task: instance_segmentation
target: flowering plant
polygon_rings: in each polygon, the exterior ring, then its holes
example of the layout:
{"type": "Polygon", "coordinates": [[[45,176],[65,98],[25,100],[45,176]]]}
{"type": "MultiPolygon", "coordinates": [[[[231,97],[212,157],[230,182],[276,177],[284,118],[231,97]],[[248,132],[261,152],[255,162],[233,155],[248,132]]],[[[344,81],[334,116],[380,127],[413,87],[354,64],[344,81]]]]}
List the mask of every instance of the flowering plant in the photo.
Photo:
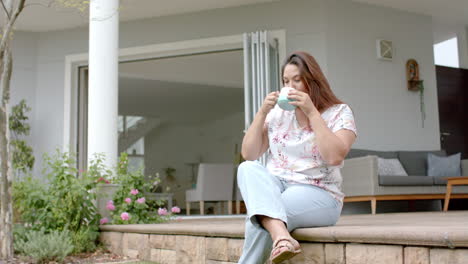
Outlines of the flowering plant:
{"type": "Polygon", "coordinates": [[[151,191],[160,181],[158,175],[145,177],[141,169],[133,171],[128,171],[128,155],[122,152],[116,170],[116,175],[114,182],[120,185],[112,199],[108,201],[106,207],[111,213],[111,219],[104,218],[100,220],[101,225],[109,223],[116,224],[135,224],[158,223],[167,221],[175,214],[180,212],[180,208],[174,207],[169,211],[165,208],[160,208],[156,210],[156,206],[162,205],[163,201],[147,201],[144,195],[151,191]]]}
{"type": "Polygon", "coordinates": [[[99,184],[100,183],[110,184],[111,182],[112,176],[112,172],[109,168],[108,169],[104,163],[105,157],[104,153],[97,153],[93,155],[94,157],[91,161],[89,166],[88,171],[80,171],[80,173],[88,175],[89,178],[95,179],[95,182],[99,184]]]}

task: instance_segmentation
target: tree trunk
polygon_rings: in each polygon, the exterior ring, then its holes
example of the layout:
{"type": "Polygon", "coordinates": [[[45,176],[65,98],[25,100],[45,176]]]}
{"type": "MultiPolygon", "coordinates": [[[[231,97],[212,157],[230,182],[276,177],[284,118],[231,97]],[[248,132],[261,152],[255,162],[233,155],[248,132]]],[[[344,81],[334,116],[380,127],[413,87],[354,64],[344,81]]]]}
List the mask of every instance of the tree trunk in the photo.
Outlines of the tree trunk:
{"type": "Polygon", "coordinates": [[[8,112],[10,83],[12,67],[12,59],[9,44],[7,44],[0,56],[0,93],[1,97],[0,110],[0,259],[8,260],[13,257],[13,226],[12,219],[12,173],[10,161],[10,150],[9,146],[10,142],[9,135],[9,116],[8,112]]]}
{"type": "Polygon", "coordinates": [[[0,259],[9,260],[13,258],[13,223],[12,188],[12,179],[13,177],[11,165],[10,143],[9,134],[9,113],[10,84],[12,69],[12,56],[10,46],[13,34],[14,25],[18,17],[24,8],[26,0],[0,0],[2,4],[1,9],[4,13],[4,22],[1,29],[0,52],[0,94],[1,98],[0,107],[0,259]]]}

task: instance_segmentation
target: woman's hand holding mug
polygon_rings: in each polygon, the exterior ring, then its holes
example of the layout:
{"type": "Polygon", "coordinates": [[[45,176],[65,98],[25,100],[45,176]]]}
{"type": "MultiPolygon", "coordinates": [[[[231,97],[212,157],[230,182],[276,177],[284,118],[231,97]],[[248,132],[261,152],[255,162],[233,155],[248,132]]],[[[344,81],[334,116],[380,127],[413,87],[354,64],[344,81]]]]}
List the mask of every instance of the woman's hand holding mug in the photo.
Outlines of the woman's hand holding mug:
{"type": "Polygon", "coordinates": [[[260,109],[261,112],[266,115],[271,111],[276,104],[278,99],[279,92],[275,91],[276,92],[272,92],[266,96],[264,101],[260,109]]]}

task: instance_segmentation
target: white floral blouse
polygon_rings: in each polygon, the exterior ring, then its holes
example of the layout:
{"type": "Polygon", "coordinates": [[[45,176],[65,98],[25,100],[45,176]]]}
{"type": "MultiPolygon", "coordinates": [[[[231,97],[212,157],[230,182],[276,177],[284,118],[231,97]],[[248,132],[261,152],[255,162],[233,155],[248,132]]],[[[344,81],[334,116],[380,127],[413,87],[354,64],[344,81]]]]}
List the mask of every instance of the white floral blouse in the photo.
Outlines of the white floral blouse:
{"type": "MultiPolygon", "coordinates": [[[[321,188],[331,193],[334,198],[342,203],[344,196],[341,190],[342,179],[340,169],[344,165],[334,166],[328,166],[319,153],[314,133],[310,127],[300,128],[295,115],[294,111],[283,111],[277,104],[270,112],[267,117],[265,123],[268,129],[269,147],[267,162],[267,168],[270,173],[284,179],[288,182],[293,183],[310,184],[321,188]]],[[[351,130],[357,135],[356,128],[352,111],[348,105],[344,104],[339,104],[331,107],[321,114],[322,117],[332,132],[344,129],[351,130]]]]}

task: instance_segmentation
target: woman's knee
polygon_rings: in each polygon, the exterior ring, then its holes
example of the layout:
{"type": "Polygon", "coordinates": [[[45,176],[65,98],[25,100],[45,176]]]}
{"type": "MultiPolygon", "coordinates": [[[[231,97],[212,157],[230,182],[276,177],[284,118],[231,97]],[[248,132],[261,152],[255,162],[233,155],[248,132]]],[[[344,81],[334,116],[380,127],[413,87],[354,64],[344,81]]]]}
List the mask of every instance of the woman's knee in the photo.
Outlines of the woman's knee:
{"type": "Polygon", "coordinates": [[[253,166],[255,166],[255,162],[251,161],[244,161],[238,166],[237,173],[237,180],[240,188],[245,180],[243,179],[248,176],[252,171],[253,166]]]}
{"type": "Polygon", "coordinates": [[[340,215],[340,210],[336,208],[322,208],[320,209],[311,210],[302,214],[298,215],[288,215],[288,230],[291,231],[297,228],[321,227],[330,226],[334,226],[338,222],[340,215]]]}
{"type": "Polygon", "coordinates": [[[238,178],[244,176],[251,174],[255,169],[258,169],[258,166],[262,166],[261,165],[254,161],[243,161],[238,167],[237,172],[237,176],[238,178]]]}
{"type": "Polygon", "coordinates": [[[245,170],[249,170],[253,168],[254,167],[262,166],[257,162],[255,161],[245,161],[243,162],[238,166],[238,170],[240,171],[245,170]]]}

